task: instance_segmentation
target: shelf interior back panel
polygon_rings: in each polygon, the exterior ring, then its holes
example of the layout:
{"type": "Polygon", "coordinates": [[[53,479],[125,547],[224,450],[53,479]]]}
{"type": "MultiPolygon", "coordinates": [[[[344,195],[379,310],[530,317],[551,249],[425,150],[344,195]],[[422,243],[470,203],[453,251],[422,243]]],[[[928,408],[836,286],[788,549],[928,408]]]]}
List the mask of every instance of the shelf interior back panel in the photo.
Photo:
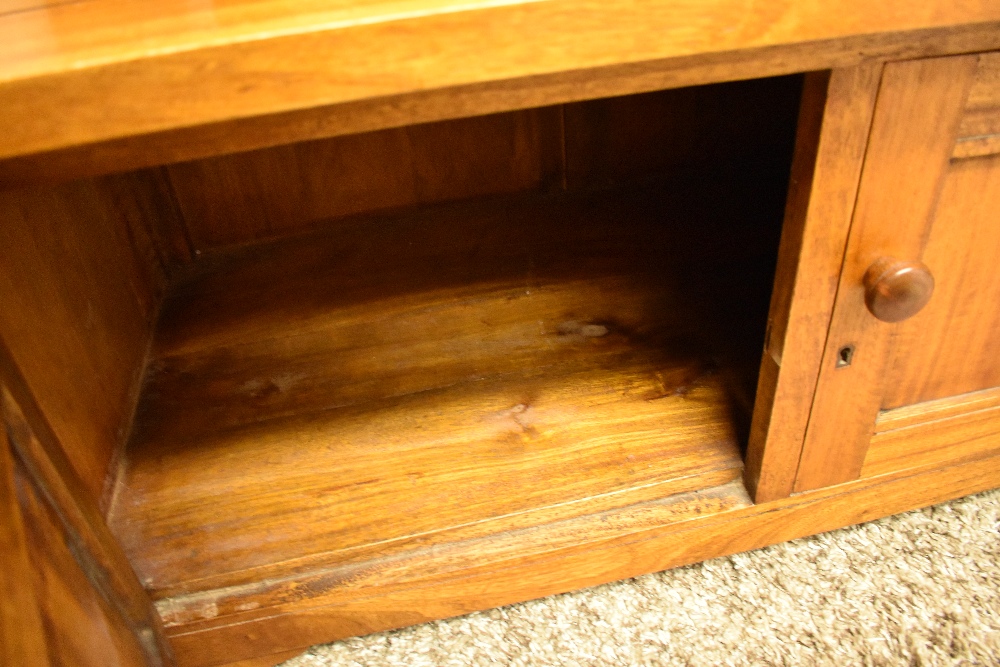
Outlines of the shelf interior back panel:
{"type": "Polygon", "coordinates": [[[166,301],[110,521],[146,587],[158,598],[250,582],[292,570],[368,561],[408,548],[568,518],[725,483],[741,474],[740,434],[759,357],[776,242],[775,202],[753,208],[753,178],[740,195],[729,179],[707,176],[599,193],[503,197],[432,207],[415,213],[337,221],[321,233],[207,256],[176,281],[166,301]]]}

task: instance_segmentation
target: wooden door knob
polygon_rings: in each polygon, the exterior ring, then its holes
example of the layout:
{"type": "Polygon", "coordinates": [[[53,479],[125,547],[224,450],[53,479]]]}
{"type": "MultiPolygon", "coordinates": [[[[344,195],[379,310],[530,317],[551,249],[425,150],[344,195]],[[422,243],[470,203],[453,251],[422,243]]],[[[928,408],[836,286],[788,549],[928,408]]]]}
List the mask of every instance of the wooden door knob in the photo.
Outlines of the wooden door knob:
{"type": "Polygon", "coordinates": [[[865,296],[866,306],[873,316],[884,322],[898,322],[912,317],[926,305],[932,294],[935,282],[930,270],[919,261],[902,261],[891,258],[881,258],[871,265],[864,276],[865,296]]]}

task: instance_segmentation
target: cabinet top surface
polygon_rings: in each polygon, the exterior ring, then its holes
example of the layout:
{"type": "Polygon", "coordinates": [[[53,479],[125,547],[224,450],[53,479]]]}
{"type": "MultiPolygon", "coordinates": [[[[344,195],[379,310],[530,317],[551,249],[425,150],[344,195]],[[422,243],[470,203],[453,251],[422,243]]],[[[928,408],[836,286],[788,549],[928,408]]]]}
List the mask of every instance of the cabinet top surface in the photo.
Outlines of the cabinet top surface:
{"type": "Polygon", "coordinates": [[[930,0],[919,4],[901,0],[813,0],[760,2],[752,0],[285,0],[198,0],[152,3],[135,0],[0,0],[0,124],[19,129],[0,138],[0,159],[134,135],[366,99],[618,65],[767,47],[1000,21],[1000,4],[992,0],[930,0]]]}

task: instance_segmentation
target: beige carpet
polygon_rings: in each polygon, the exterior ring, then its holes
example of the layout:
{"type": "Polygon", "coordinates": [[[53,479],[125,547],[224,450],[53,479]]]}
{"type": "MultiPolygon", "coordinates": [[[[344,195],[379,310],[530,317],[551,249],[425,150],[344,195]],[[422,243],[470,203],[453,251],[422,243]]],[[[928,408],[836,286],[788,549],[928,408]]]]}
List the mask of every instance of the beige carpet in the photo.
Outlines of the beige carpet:
{"type": "Polygon", "coordinates": [[[752,552],[537,601],[322,646],[284,663],[286,667],[365,666],[571,665],[576,666],[665,665],[1000,665],[1000,491],[992,491],[935,507],[752,552]]]}

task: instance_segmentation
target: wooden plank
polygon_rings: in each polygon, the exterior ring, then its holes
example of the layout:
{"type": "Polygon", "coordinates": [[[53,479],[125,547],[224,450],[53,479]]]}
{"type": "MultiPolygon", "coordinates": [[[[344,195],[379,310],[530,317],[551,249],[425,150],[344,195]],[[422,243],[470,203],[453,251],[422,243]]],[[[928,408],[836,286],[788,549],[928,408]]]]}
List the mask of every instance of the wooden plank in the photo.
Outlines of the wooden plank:
{"type": "Polygon", "coordinates": [[[0,334],[74,466],[94,499],[101,496],[113,458],[124,442],[137,395],[145,359],[166,276],[148,237],[136,234],[160,209],[155,195],[139,175],[69,183],[54,189],[28,188],[0,192],[0,245],[4,250],[4,260],[0,265],[0,334]]]}
{"type": "Polygon", "coordinates": [[[878,431],[872,438],[861,473],[864,478],[917,467],[938,466],[995,454],[1000,448],[1000,408],[997,390],[974,394],[962,401],[951,399],[930,402],[888,411],[887,424],[911,422],[907,425],[878,431]],[[898,420],[891,414],[897,410],[905,410],[907,414],[898,420]],[[914,412],[921,407],[920,422],[916,421],[914,412]]]}
{"type": "MultiPolygon", "coordinates": [[[[0,156],[13,157],[158,131],[434,89],[474,85],[564,72],[752,49],[830,43],[861,34],[878,44],[888,32],[926,30],[947,41],[949,31],[966,24],[979,24],[978,49],[989,48],[1000,10],[988,3],[963,5],[937,0],[914,11],[911,3],[894,0],[873,5],[856,0],[749,10],[738,0],[662,0],[637,6],[628,1],[562,0],[550,2],[470,3],[436,0],[296,5],[293,11],[285,0],[230,2],[225,7],[180,5],[151,9],[138,2],[97,1],[0,16],[0,38],[6,46],[0,88],[6,103],[0,111],[1,126],[20,128],[0,145],[0,156]],[[74,109],[72,114],[51,113],[55,109],[74,109]]],[[[921,34],[912,36],[920,46],[896,44],[895,51],[928,50],[921,34]]],[[[865,57],[851,44],[853,64],[865,57]]]]}
{"type": "Polygon", "coordinates": [[[1000,133],[982,136],[978,136],[962,138],[957,141],[952,157],[956,159],[992,155],[1000,153],[1000,133]]]}
{"type": "MultiPolygon", "coordinates": [[[[865,308],[862,278],[869,266],[879,258],[920,259],[976,65],[975,55],[887,64],[883,74],[843,268],[794,490],[802,491],[857,479],[882,401],[892,340],[898,328],[875,319],[865,308]],[[844,346],[854,346],[850,365],[838,364],[844,346]]],[[[919,313],[913,322],[922,321],[919,313]]]]}
{"type": "Polygon", "coordinates": [[[149,660],[140,639],[94,586],[85,560],[81,563],[81,556],[72,540],[63,533],[63,527],[51,507],[47,506],[22,470],[17,470],[14,476],[25,518],[28,549],[31,560],[31,572],[23,582],[35,591],[37,608],[43,619],[48,658],[40,662],[4,663],[14,665],[52,665],[78,667],[103,667],[110,665],[125,667],[151,667],[165,664],[158,660],[149,660]]]}
{"type": "Polygon", "coordinates": [[[716,488],[737,480],[738,470],[722,470],[701,476],[687,491],[675,493],[619,494],[618,503],[608,503],[609,497],[594,497],[574,504],[573,508],[554,506],[455,528],[437,535],[419,536],[405,541],[372,545],[367,548],[297,560],[260,573],[266,575],[255,582],[189,592],[178,591],[156,602],[168,630],[180,633],[249,621],[273,614],[277,607],[302,598],[303,588],[320,597],[350,581],[350,587],[366,588],[378,581],[389,586],[412,575],[415,556],[422,558],[423,574],[450,572],[461,562],[474,567],[506,563],[511,557],[525,557],[558,550],[578,543],[580,534],[599,542],[600,535],[606,538],[747,504],[745,493],[717,493],[716,488]]]}
{"type": "Polygon", "coordinates": [[[792,491],[815,389],[860,176],[882,67],[870,65],[809,75],[805,83],[789,193],[768,322],[768,332],[761,367],[746,459],[746,483],[756,503],[788,496],[792,491]]]}
{"type": "Polygon", "coordinates": [[[996,101],[996,106],[985,108],[967,108],[963,117],[959,133],[959,143],[975,140],[976,138],[990,136],[1000,133],[1000,101],[996,101]]]}
{"type": "Polygon", "coordinates": [[[963,118],[959,126],[958,137],[964,138],[997,133],[1000,132],[1000,52],[980,54],[975,79],[969,93],[963,118]]]}
{"type": "Polygon", "coordinates": [[[656,378],[643,368],[632,372],[560,374],[546,379],[514,377],[508,382],[467,385],[383,403],[364,410],[344,408],[300,418],[275,420],[168,449],[170,443],[130,452],[130,464],[111,523],[145,586],[160,597],[166,589],[205,587],[257,579],[255,570],[287,561],[350,550],[407,539],[547,507],[560,507],[571,514],[585,507],[580,501],[600,496],[610,506],[704,486],[704,477],[726,469],[733,478],[743,467],[730,421],[724,386],[697,379],[685,394],[650,400],[660,390],[656,378]]]}
{"type": "Polygon", "coordinates": [[[1000,389],[994,388],[961,395],[948,397],[882,411],[879,415],[876,424],[876,433],[917,425],[924,422],[956,416],[966,413],[1000,406],[1000,389]]]}
{"type": "Polygon", "coordinates": [[[897,326],[899,342],[891,351],[891,376],[886,386],[882,407],[888,409],[1000,386],[1000,307],[1000,279],[996,273],[1000,260],[1000,231],[995,207],[989,204],[1000,200],[1000,155],[955,162],[948,169],[923,252],[923,262],[932,269],[936,284],[933,298],[919,315],[897,326]]]}
{"type": "Polygon", "coordinates": [[[969,93],[966,110],[994,109],[1000,109],[1000,52],[980,54],[975,81],[969,93]]]}
{"type": "Polygon", "coordinates": [[[169,647],[164,639],[162,625],[124,554],[108,529],[94,499],[90,498],[82,481],[76,474],[47,421],[34,400],[28,387],[0,338],[0,410],[12,450],[31,485],[60,523],[61,534],[72,543],[72,553],[86,573],[92,587],[139,640],[149,665],[173,665],[169,647]]]}
{"type": "Polygon", "coordinates": [[[840,39],[681,57],[639,64],[609,65],[593,70],[581,70],[403,94],[259,116],[227,120],[80,145],[0,161],[0,184],[49,183],[274,146],[300,141],[546,105],[724,81],[755,79],[834,67],[850,67],[883,58],[901,59],[987,50],[1000,47],[1000,35],[994,25],[988,24],[895,34],[865,35],[840,39]]]}
{"type": "Polygon", "coordinates": [[[147,587],[159,597],[269,579],[295,567],[385,554],[416,541],[447,542],[450,530],[475,525],[487,532],[530,526],[542,510],[563,518],[697,488],[720,475],[732,480],[742,470],[730,392],[733,352],[724,341],[762,340],[772,251],[758,240],[780,218],[752,202],[762,197],[753,179],[740,174],[737,183],[707,183],[697,174],[690,181],[608,193],[526,197],[444,206],[411,214],[341,223],[332,231],[200,261],[167,302],[125,475],[110,520],[147,587]],[[713,311],[761,325],[757,337],[720,322],[713,311]]]}
{"type": "Polygon", "coordinates": [[[158,308],[164,285],[163,276],[169,278],[177,266],[191,262],[194,257],[194,251],[186,223],[167,169],[160,167],[132,172],[125,179],[104,179],[110,186],[118,209],[132,212],[129,217],[134,236],[145,236],[156,257],[147,257],[139,251],[140,262],[151,269],[158,268],[162,275],[155,284],[162,289],[157,290],[155,302],[158,308]]]}
{"type": "Polygon", "coordinates": [[[958,138],[952,158],[963,158],[990,155],[1000,153],[1000,53],[987,53],[979,55],[979,64],[974,82],[969,94],[965,112],[959,128],[958,138]]]}
{"type": "Polygon", "coordinates": [[[0,504],[3,519],[0,523],[0,553],[4,554],[3,566],[0,570],[0,663],[7,665],[34,665],[46,667],[50,664],[46,643],[45,628],[32,582],[35,564],[32,560],[22,512],[17,496],[14,477],[14,465],[7,429],[0,411],[0,504]]]}
{"type": "Polygon", "coordinates": [[[180,666],[210,667],[244,656],[263,655],[278,648],[287,649],[398,627],[553,594],[726,555],[853,524],[1000,486],[1000,457],[993,456],[938,469],[924,469],[854,481],[833,488],[810,491],[786,499],[753,505],[739,482],[675,500],[690,507],[659,524],[630,531],[630,525],[614,537],[600,530],[593,540],[578,530],[574,544],[476,567],[474,549],[425,573],[421,554],[393,567],[397,579],[385,586],[378,571],[362,574],[355,585],[349,577],[313,598],[301,597],[273,608],[247,611],[240,617],[206,619],[170,630],[180,666]]]}
{"type": "Polygon", "coordinates": [[[82,145],[0,161],[0,184],[50,183],[292,143],[298,141],[363,132],[408,125],[611,96],[735,80],[754,79],[838,67],[851,67],[882,58],[902,59],[1000,48],[1000,32],[990,24],[885,35],[868,35],[825,41],[681,57],[639,64],[609,65],[593,70],[565,72],[437,90],[410,93],[254,117],[229,120],[82,145]]]}
{"type": "Polygon", "coordinates": [[[486,195],[543,189],[560,181],[561,153],[560,109],[546,108],[352,135],[170,166],[169,176],[195,248],[199,251],[293,234],[329,218],[486,195]]]}

